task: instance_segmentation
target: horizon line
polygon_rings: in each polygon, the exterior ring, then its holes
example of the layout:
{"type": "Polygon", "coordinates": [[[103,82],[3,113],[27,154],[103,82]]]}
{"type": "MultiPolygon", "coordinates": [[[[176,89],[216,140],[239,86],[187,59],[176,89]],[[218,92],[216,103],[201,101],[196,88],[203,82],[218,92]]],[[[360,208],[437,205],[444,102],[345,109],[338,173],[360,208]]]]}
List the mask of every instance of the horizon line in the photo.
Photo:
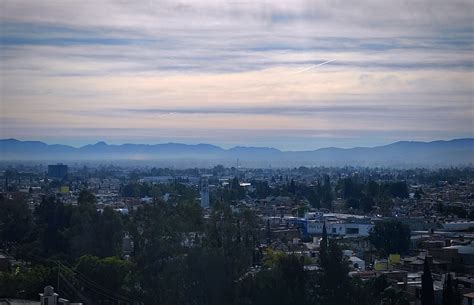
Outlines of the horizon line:
{"type": "Polygon", "coordinates": [[[322,147],[314,149],[304,150],[284,150],[269,146],[258,146],[234,145],[229,148],[225,148],[219,145],[208,143],[202,143],[191,144],[176,142],[164,142],[151,144],[141,143],[133,143],[127,142],[119,144],[110,144],[103,140],[92,143],[87,144],[80,146],[75,146],[67,144],[55,143],[50,143],[40,140],[22,140],[15,138],[11,137],[9,138],[1,138],[0,142],[9,141],[13,140],[20,142],[37,142],[42,143],[49,146],[58,145],[70,147],[78,149],[88,146],[93,146],[99,144],[104,144],[108,146],[138,145],[154,146],[161,145],[173,144],[190,146],[207,145],[217,147],[224,150],[230,150],[236,148],[261,148],[272,149],[277,150],[281,152],[299,152],[314,151],[324,149],[344,149],[344,150],[360,148],[373,148],[386,146],[398,143],[406,142],[411,143],[421,143],[448,142],[464,140],[474,140],[474,137],[467,137],[447,139],[441,139],[428,141],[410,140],[402,140],[391,142],[386,144],[371,146],[366,146],[340,147],[332,146],[322,147]]]}

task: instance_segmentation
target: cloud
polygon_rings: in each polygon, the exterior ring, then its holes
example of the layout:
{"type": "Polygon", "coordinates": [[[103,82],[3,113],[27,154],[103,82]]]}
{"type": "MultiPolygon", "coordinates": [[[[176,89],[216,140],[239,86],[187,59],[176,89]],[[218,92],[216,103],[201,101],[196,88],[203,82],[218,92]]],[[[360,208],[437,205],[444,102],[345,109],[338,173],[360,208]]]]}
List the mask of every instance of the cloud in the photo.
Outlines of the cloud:
{"type": "Polygon", "coordinates": [[[299,139],[297,131],[306,130],[339,138],[340,129],[352,129],[367,137],[380,129],[392,138],[436,137],[436,132],[454,137],[473,133],[473,97],[474,29],[472,21],[473,4],[469,1],[279,1],[107,1],[2,1],[0,12],[1,30],[0,75],[2,132],[6,136],[25,135],[29,132],[36,138],[49,137],[49,127],[69,131],[64,137],[85,137],[88,129],[112,130],[116,139],[121,133],[134,137],[116,126],[135,130],[135,136],[147,138],[161,129],[178,138],[185,132],[189,137],[197,130],[222,130],[214,140],[218,142],[239,140],[230,130],[247,130],[241,140],[262,141],[265,136],[256,136],[257,131],[289,129],[291,133],[279,145],[297,144],[291,138],[299,139]],[[307,69],[329,60],[334,61],[314,69],[307,69]]]}

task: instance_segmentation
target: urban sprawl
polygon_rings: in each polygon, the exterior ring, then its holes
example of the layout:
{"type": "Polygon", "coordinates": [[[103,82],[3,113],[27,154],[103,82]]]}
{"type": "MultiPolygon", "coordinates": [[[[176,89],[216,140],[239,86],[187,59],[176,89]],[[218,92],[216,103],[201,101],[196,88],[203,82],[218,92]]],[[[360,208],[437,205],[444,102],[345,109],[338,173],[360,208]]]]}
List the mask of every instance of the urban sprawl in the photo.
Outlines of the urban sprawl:
{"type": "Polygon", "coordinates": [[[53,304],[72,302],[87,304],[411,304],[474,304],[474,170],[470,168],[421,169],[362,168],[358,167],[331,168],[317,167],[251,169],[238,166],[183,169],[71,164],[4,164],[1,169],[0,186],[0,298],[23,300],[53,304]]]}

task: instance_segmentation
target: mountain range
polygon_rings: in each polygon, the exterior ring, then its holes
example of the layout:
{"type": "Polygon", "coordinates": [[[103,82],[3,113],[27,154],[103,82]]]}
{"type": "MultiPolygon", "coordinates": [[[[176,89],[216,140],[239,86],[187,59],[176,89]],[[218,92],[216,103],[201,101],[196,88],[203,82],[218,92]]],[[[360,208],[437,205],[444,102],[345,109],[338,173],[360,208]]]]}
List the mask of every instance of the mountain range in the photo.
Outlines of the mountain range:
{"type": "Polygon", "coordinates": [[[192,145],[176,143],[170,143],[150,145],[146,144],[133,144],[111,145],[101,142],[76,148],[71,146],[55,144],[51,145],[38,141],[22,141],[14,139],[0,139],[0,161],[90,161],[111,162],[128,161],[165,163],[175,166],[195,164],[196,165],[235,165],[237,158],[245,166],[265,167],[270,166],[343,166],[347,165],[358,166],[405,167],[433,167],[462,166],[474,164],[474,138],[465,138],[446,141],[420,142],[414,141],[402,141],[382,146],[371,147],[339,148],[331,147],[308,151],[283,151],[268,147],[248,147],[238,146],[228,149],[224,149],[218,146],[207,144],[192,145]]]}

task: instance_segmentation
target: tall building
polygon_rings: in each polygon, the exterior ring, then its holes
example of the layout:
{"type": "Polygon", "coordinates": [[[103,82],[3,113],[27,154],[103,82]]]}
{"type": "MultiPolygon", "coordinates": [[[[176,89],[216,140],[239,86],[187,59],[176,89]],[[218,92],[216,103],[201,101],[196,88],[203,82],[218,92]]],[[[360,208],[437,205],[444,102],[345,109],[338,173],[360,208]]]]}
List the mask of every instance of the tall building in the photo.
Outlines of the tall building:
{"type": "Polygon", "coordinates": [[[50,178],[59,179],[63,179],[67,177],[68,171],[68,166],[61,163],[54,165],[48,165],[48,177],[50,178]]]}
{"type": "Polygon", "coordinates": [[[209,190],[209,186],[208,177],[206,176],[202,176],[201,179],[201,207],[204,208],[209,208],[210,203],[209,190]]]}

